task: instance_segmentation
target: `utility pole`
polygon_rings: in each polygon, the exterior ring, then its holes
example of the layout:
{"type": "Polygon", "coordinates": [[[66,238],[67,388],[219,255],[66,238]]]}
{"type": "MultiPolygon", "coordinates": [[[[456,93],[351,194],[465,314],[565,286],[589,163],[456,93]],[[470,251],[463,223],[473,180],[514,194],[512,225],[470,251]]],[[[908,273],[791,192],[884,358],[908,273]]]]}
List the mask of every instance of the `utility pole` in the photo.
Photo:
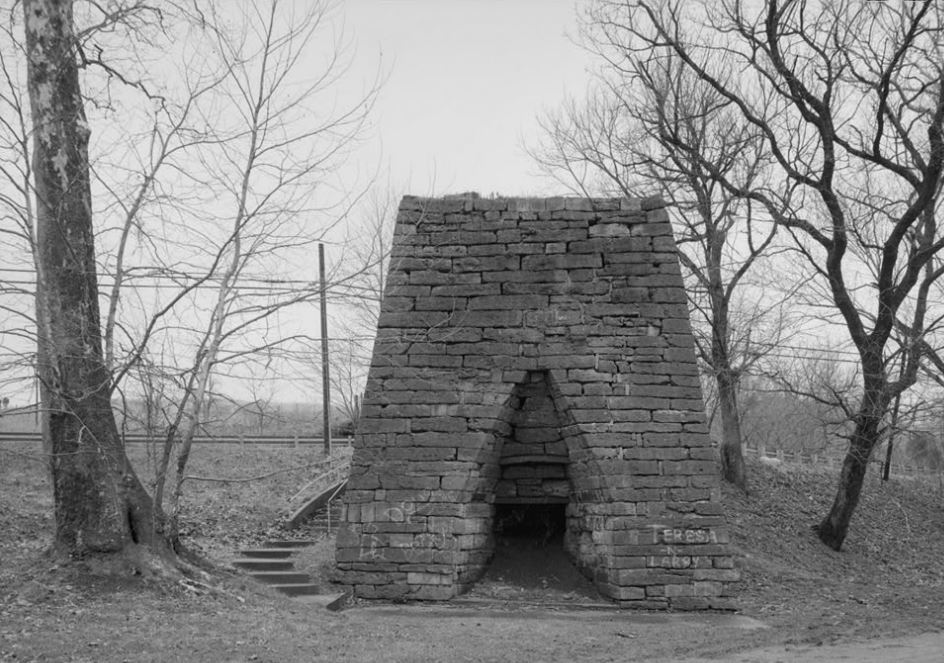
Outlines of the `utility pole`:
{"type": "Polygon", "coordinates": [[[318,251],[319,262],[320,296],[321,338],[322,361],[323,421],[323,432],[324,452],[326,456],[331,454],[330,405],[330,381],[328,351],[328,338],[326,292],[325,262],[324,257],[324,245],[319,242],[318,251]]]}

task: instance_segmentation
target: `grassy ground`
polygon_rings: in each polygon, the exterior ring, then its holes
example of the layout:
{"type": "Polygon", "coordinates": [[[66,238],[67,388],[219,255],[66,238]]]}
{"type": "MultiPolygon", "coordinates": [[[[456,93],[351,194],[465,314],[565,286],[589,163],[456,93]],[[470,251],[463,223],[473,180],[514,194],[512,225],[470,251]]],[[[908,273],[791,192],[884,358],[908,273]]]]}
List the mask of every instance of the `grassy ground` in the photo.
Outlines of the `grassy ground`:
{"type": "MultiPolygon", "coordinates": [[[[535,607],[510,611],[454,605],[357,607],[333,614],[303,600],[283,598],[233,573],[220,571],[210,579],[218,591],[117,577],[99,579],[54,566],[43,554],[51,532],[51,496],[39,454],[23,445],[6,444],[0,451],[0,660],[89,661],[499,661],[526,658],[537,661],[675,660],[686,657],[731,657],[733,653],[766,644],[815,645],[944,629],[944,518],[941,486],[925,482],[869,482],[844,551],[836,554],[819,544],[810,528],[827,509],[836,478],[831,474],[751,464],[752,491],[748,496],[726,490],[725,504],[743,576],[740,598],[742,618],[717,615],[660,616],[635,613],[571,611],[535,607]]],[[[319,448],[197,446],[189,473],[210,479],[270,476],[256,481],[193,481],[189,487],[184,512],[186,540],[224,567],[235,549],[269,536],[286,536],[277,527],[286,500],[305,480],[320,457],[319,448]]],[[[329,538],[305,552],[300,564],[324,576],[334,548],[329,538]]],[[[145,475],[148,461],[144,448],[134,448],[134,461],[145,475]]]]}

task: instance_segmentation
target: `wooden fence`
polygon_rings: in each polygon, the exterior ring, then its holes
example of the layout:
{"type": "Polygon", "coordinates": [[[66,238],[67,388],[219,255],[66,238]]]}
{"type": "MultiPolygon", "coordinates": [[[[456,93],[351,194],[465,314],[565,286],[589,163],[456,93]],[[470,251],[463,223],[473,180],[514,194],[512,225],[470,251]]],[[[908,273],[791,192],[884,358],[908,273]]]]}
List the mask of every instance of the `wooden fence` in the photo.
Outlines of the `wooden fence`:
{"type": "MultiPolygon", "coordinates": [[[[289,436],[231,435],[220,435],[218,436],[199,436],[194,438],[194,444],[230,444],[292,446],[297,447],[301,445],[323,445],[324,439],[319,436],[303,436],[299,435],[289,436]]],[[[23,442],[41,444],[42,440],[40,433],[32,432],[0,432],[0,444],[7,442],[23,442]]],[[[124,439],[126,444],[144,444],[149,443],[160,444],[164,441],[161,437],[136,434],[125,434],[124,439]]],[[[350,446],[352,438],[348,437],[340,437],[331,439],[332,445],[343,446],[350,446]]]]}
{"type": "MultiPolygon", "coordinates": [[[[776,449],[746,445],[743,450],[747,455],[764,458],[786,464],[810,467],[833,468],[838,469],[841,465],[845,456],[844,452],[836,450],[816,452],[776,449]]],[[[944,481],[944,470],[896,463],[893,459],[889,475],[903,477],[919,477],[938,478],[944,481]]],[[[869,465],[869,471],[881,475],[884,467],[884,455],[880,458],[874,458],[869,465]]]]}

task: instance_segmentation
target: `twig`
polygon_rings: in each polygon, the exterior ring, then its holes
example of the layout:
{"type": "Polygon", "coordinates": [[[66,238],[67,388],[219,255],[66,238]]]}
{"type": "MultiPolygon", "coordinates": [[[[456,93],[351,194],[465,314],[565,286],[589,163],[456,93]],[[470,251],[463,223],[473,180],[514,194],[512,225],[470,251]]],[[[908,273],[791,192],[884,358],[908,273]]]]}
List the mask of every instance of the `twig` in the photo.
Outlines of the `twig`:
{"type": "Polygon", "coordinates": [[[44,463],[48,461],[48,455],[37,456],[21,452],[8,449],[0,449],[0,453],[3,453],[17,456],[40,463],[44,463]]]}

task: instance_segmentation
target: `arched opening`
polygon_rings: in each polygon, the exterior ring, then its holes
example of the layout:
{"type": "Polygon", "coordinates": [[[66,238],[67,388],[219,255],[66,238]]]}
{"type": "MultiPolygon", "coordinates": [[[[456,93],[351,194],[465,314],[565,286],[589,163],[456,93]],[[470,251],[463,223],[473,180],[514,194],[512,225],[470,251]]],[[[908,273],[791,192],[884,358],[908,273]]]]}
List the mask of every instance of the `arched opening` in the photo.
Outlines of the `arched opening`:
{"type": "Polygon", "coordinates": [[[567,530],[577,522],[568,516],[568,506],[575,499],[569,452],[550,377],[546,371],[531,371],[523,381],[515,386],[502,412],[497,431],[497,466],[489,474],[493,475],[491,538],[493,545],[492,556],[475,591],[500,598],[503,590],[515,596],[531,591],[550,592],[596,598],[598,594],[590,581],[583,577],[565,542],[576,534],[567,530]]]}
{"type": "Polygon", "coordinates": [[[561,421],[550,390],[548,375],[543,370],[528,373],[526,381],[516,385],[503,412],[506,425],[502,427],[503,436],[500,442],[499,477],[494,489],[495,504],[538,504],[567,503],[572,492],[568,474],[569,453],[561,429],[561,421]]]}

